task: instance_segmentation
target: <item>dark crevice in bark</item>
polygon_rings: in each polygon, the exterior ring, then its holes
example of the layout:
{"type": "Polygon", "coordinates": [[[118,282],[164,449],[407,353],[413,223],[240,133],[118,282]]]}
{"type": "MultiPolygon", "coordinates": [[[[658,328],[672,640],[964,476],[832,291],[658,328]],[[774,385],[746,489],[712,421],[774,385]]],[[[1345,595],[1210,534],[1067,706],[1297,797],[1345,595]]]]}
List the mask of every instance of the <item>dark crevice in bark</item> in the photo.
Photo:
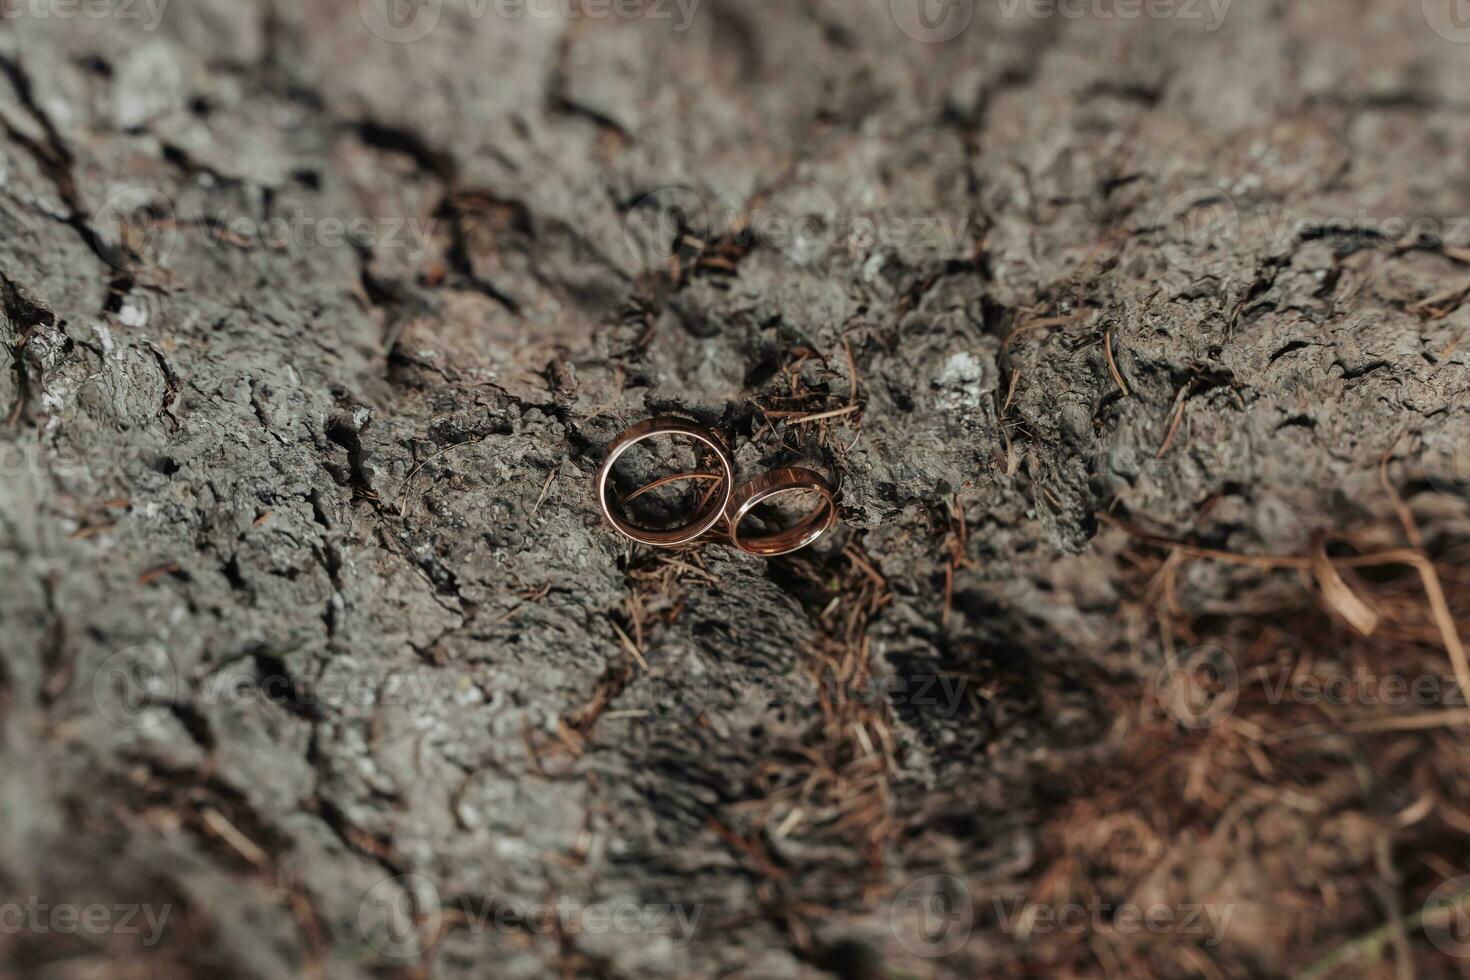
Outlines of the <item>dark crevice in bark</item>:
{"type": "Polygon", "coordinates": [[[406,859],[394,851],[390,840],[380,835],[373,834],[353,824],[341,807],[330,799],[318,795],[307,801],[308,810],[315,813],[350,851],[374,862],[394,877],[408,874],[410,869],[406,859]]]}
{"type": "Polygon", "coordinates": [[[90,250],[107,265],[121,270],[131,264],[123,252],[102,240],[89,225],[90,218],[78,193],[74,171],[75,160],[70,149],[50,119],[39,107],[29,78],[19,62],[0,55],[0,72],[6,76],[17,93],[23,106],[43,130],[46,142],[39,143],[6,122],[5,130],[8,137],[27,151],[52,181],[68,210],[65,223],[72,228],[90,250]]]}
{"type": "Polygon", "coordinates": [[[361,120],[354,125],[355,132],[364,143],[374,148],[408,156],[425,172],[437,178],[447,187],[455,187],[457,166],[451,154],[427,144],[420,135],[408,129],[383,124],[374,120],[361,120]]]}

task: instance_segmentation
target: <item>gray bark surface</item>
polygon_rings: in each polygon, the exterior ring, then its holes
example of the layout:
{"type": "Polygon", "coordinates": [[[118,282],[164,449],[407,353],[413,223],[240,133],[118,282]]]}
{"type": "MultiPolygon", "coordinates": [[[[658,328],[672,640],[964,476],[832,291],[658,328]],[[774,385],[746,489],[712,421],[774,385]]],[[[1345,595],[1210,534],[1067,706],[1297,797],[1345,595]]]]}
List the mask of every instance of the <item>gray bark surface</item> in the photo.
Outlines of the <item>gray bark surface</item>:
{"type": "MultiPolygon", "coordinates": [[[[0,643],[0,896],[171,907],[159,944],[124,935],[0,934],[0,959],[23,976],[845,977],[1109,973],[1084,938],[1040,954],[997,919],[995,896],[1064,894],[1062,866],[1131,894],[1231,903],[1236,923],[1218,946],[1177,938],[1112,954],[1128,974],[1247,976],[1284,974],[1396,917],[1380,903],[1373,832],[1342,814],[1388,822],[1427,788],[1360,744],[1312,743],[1323,767],[1386,767],[1316,809],[1250,795],[1248,745],[1162,721],[1150,685],[1172,650],[1192,644],[1160,623],[1135,528],[1237,554],[1309,555],[1319,533],[1374,526],[1384,547],[1401,545],[1381,460],[1439,560],[1463,568],[1470,523],[1458,457],[1470,436],[1470,227],[1470,49],[1435,32],[1415,2],[1236,2],[1218,31],[1184,18],[1030,17],[987,2],[948,44],[914,41],[883,2],[701,2],[683,31],[672,18],[506,17],[448,0],[432,33],[406,44],[381,39],[356,1],[175,0],[159,21],[20,15],[0,21],[0,643]],[[710,543],[674,556],[631,550],[601,522],[589,487],[605,445],[627,424],[664,411],[725,427],[744,473],[798,459],[840,482],[842,526],[809,552],[767,563],[710,543]],[[694,930],[551,930],[511,916],[488,928],[464,911],[556,904],[697,909],[694,930]],[[928,957],[902,891],[961,881],[974,907],[963,949],[928,957]],[[908,689],[887,701],[822,695],[825,668],[908,689]],[[667,202],[681,203],[698,246],[658,237],[667,202]],[[1294,878],[1290,856],[1337,833],[1341,847],[1294,878]],[[1439,239],[1416,241],[1392,221],[1436,220],[1439,239]],[[1301,912],[1327,889],[1342,903],[1333,915],[1301,912]],[[1230,851],[1237,822],[1261,837],[1230,851]]],[[[1340,630],[1295,574],[1183,561],[1169,571],[1170,616],[1235,652],[1284,607],[1340,630]]],[[[1422,901],[1420,852],[1467,857],[1439,817],[1394,831],[1406,912],[1422,901]]],[[[1416,766],[1462,736],[1422,735],[1416,766]]],[[[1410,936],[1423,977],[1450,968],[1410,936]]],[[[1470,796],[1447,762],[1439,799],[1470,796]]]]}

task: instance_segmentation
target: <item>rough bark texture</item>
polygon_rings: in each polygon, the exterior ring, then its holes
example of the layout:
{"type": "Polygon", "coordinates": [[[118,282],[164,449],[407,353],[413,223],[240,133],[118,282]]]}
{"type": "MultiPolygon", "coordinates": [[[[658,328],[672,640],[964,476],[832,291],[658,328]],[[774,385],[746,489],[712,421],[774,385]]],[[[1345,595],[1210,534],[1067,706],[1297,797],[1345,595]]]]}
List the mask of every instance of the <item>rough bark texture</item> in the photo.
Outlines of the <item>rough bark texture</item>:
{"type": "MultiPolygon", "coordinates": [[[[970,976],[996,972],[1250,976],[1291,972],[1388,923],[1382,950],[1349,956],[1352,968],[1450,976],[1456,963],[1403,919],[1470,856],[1461,729],[1260,743],[1247,725],[1188,726],[1159,705],[1154,677],[1176,649],[1218,644],[1248,671],[1258,648],[1361,650],[1318,580],[1171,553],[1138,532],[1248,555],[1309,555],[1322,531],[1386,547],[1405,543],[1379,472],[1383,458],[1463,614],[1467,404],[1470,51],[1403,0],[1239,0],[1217,30],[1189,17],[1035,16],[987,1],[947,44],[914,40],[887,1],[704,0],[690,18],[513,17],[446,0],[429,35],[400,44],[374,2],[175,0],[151,32],[146,17],[41,16],[22,3],[0,25],[0,569],[0,893],[55,903],[171,906],[161,943],[37,930],[0,933],[0,957],[25,976],[636,977],[970,976]],[[840,480],[843,527],[809,552],[767,563],[707,544],[672,556],[631,550],[600,521],[588,487],[604,446],[625,424],[666,410],[724,426],[746,471],[799,458],[840,480]],[[1229,904],[1233,924],[1215,944],[1197,935],[1022,934],[995,899],[1229,904]],[[473,912],[558,902],[698,910],[694,930],[570,928],[473,912]],[[970,908],[961,948],[941,950],[921,933],[939,887],[970,908]],[[865,678],[890,685],[886,700],[856,696],[865,678]],[[1394,226],[1432,218],[1436,236],[1394,226]]],[[[1406,614],[1368,649],[1450,673],[1434,621],[1406,614]]],[[[1404,583],[1349,578],[1358,595],[1404,583]]]]}

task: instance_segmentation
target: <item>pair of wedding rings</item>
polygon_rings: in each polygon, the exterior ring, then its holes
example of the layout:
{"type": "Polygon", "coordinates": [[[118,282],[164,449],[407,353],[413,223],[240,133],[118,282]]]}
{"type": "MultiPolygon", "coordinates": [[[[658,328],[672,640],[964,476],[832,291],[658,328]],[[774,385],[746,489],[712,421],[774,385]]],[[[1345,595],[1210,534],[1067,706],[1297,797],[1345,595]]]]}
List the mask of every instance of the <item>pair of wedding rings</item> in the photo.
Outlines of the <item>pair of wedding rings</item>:
{"type": "Polygon", "coordinates": [[[836,507],[831,486],[818,472],[802,467],[787,467],[769,471],[735,488],[734,464],[724,442],[711,430],[686,419],[662,415],[630,426],[613,442],[597,475],[596,490],[602,513],[619,533],[637,542],[655,547],[673,547],[693,542],[723,523],[728,541],[747,553],[767,557],[792,553],[818,540],[836,521],[836,507]],[[637,443],[658,436],[686,436],[711,450],[719,469],[713,476],[719,483],[689,522],[669,530],[652,530],[634,525],[624,511],[623,502],[613,498],[609,481],[615,462],[637,443]],[[757,506],[779,495],[797,492],[813,493],[821,500],[817,508],[791,528],[773,533],[755,535],[741,534],[741,525],[757,506]]]}

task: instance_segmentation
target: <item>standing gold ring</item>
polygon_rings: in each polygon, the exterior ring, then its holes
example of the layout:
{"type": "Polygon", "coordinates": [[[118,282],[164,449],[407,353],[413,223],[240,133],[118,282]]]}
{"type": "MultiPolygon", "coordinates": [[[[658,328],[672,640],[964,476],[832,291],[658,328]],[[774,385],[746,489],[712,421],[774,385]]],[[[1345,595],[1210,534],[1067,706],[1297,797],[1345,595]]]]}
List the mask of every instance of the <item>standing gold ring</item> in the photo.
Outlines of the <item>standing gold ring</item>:
{"type": "Polygon", "coordinates": [[[729,454],[718,436],[709,429],[684,419],[663,415],[630,426],[614,442],[598,473],[596,487],[599,504],[604,515],[619,532],[636,542],[657,547],[672,547],[690,542],[702,536],[720,522],[730,501],[734,484],[734,470],[729,454]],[[685,436],[708,446],[717,458],[719,466],[720,487],[689,523],[664,531],[639,528],[628,520],[620,505],[609,499],[608,482],[613,466],[620,457],[637,443],[657,435],[685,436]]]}
{"type": "Polygon", "coordinates": [[[819,539],[832,525],[836,518],[836,508],[831,487],[821,475],[812,470],[800,467],[789,467],[769,471],[745,483],[732,495],[727,508],[727,525],[731,542],[747,553],[768,557],[787,554],[803,548],[819,539]],[[823,499],[815,510],[791,529],[753,538],[741,538],[739,530],[741,522],[757,505],[778,495],[800,491],[813,492],[823,499]]]}

